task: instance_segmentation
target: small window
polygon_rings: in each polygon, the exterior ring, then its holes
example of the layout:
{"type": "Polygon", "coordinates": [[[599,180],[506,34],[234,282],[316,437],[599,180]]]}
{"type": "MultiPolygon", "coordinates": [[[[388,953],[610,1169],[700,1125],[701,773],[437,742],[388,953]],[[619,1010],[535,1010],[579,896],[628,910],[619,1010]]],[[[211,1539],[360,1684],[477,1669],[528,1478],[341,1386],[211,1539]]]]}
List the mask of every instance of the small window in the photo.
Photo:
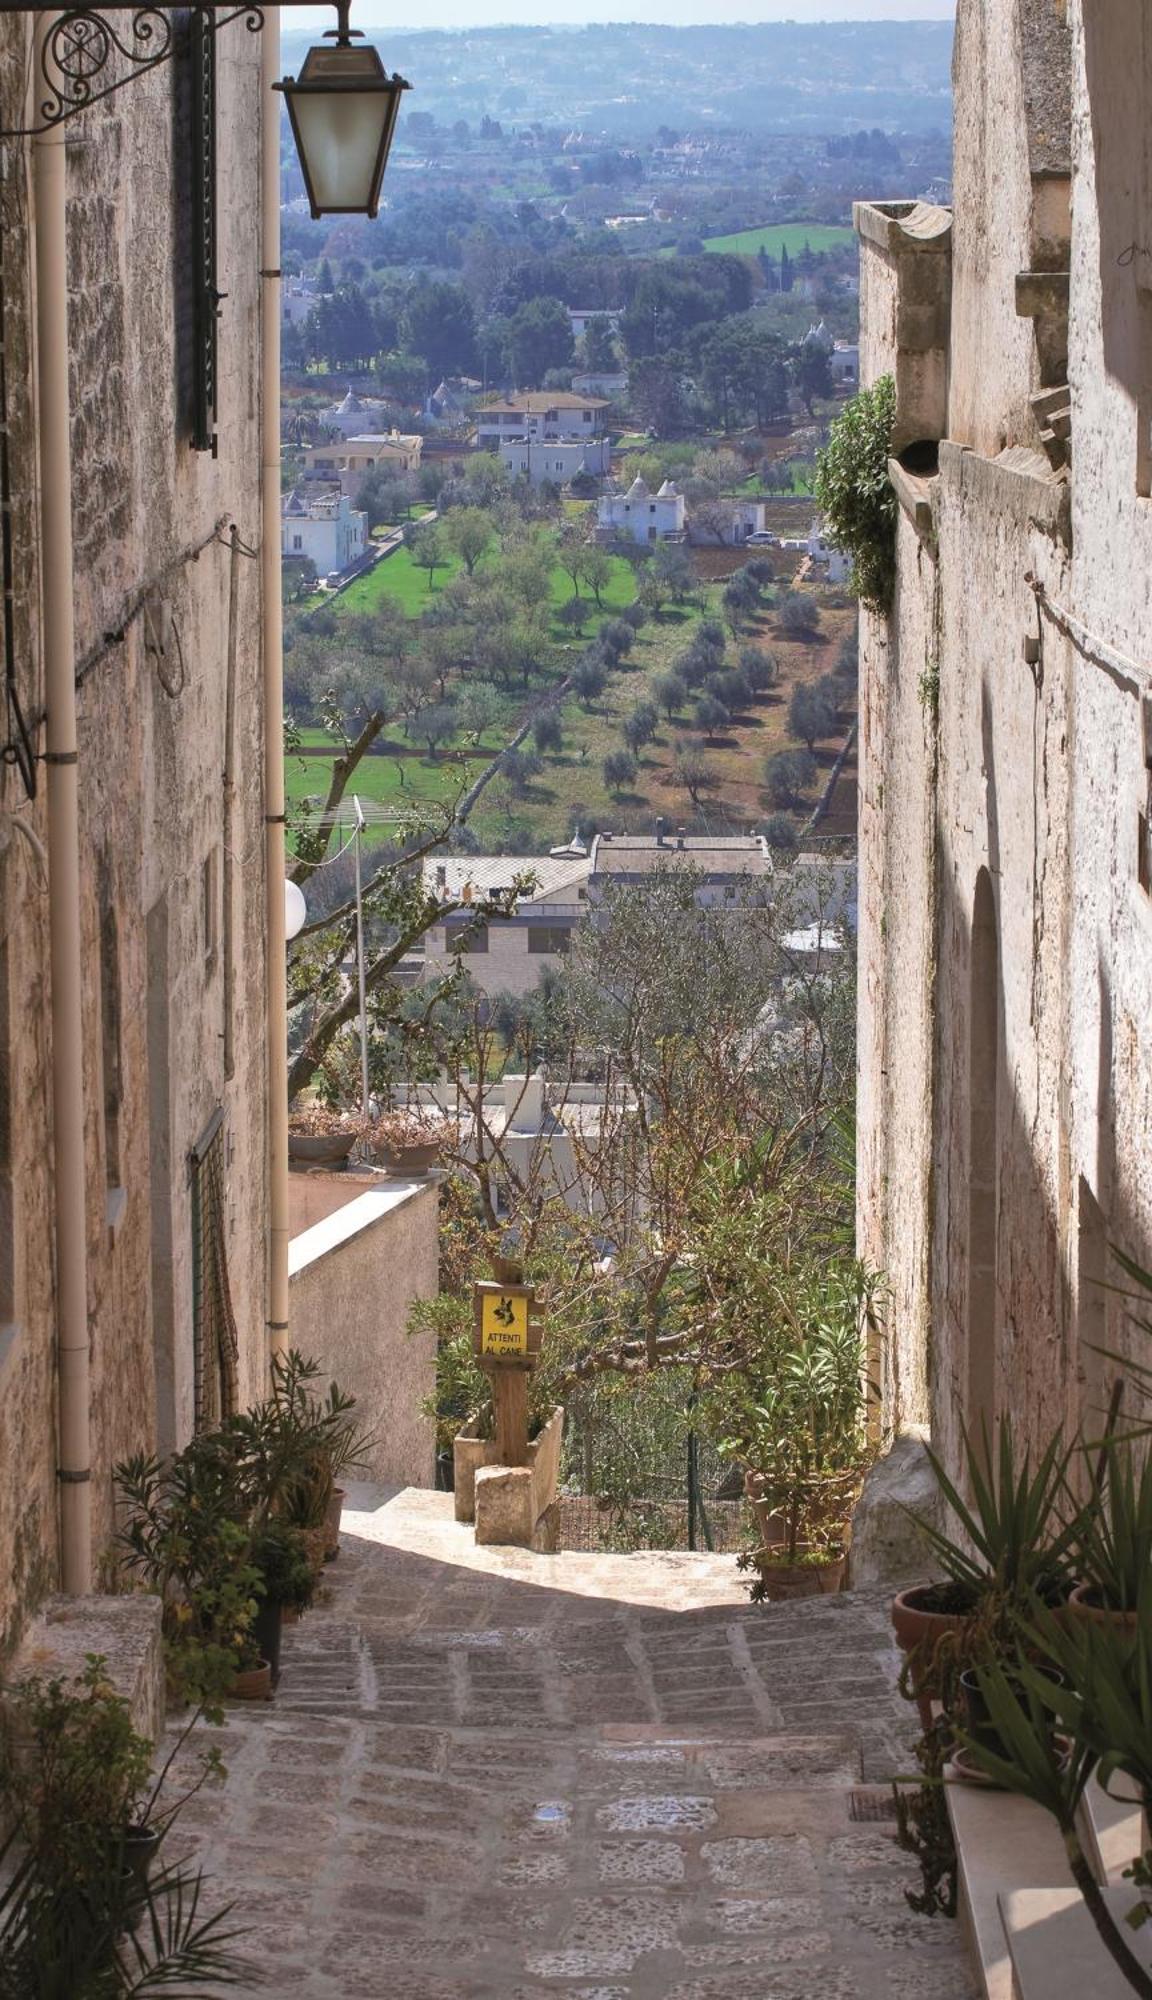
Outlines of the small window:
{"type": "Polygon", "coordinates": [[[301,551],[303,546],[302,536],[299,534],[295,534],[292,539],[293,551],[301,551]]]}
{"type": "Polygon", "coordinates": [[[571,926],[545,926],[531,929],[528,934],[528,949],[530,954],[565,954],[570,950],[571,926]]]}

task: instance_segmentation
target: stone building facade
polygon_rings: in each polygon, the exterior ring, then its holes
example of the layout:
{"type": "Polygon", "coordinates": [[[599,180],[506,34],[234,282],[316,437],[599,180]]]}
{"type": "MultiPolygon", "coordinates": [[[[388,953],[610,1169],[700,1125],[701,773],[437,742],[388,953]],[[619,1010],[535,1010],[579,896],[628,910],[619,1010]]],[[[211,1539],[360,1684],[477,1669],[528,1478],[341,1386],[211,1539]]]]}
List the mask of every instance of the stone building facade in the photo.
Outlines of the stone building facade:
{"type": "Polygon", "coordinates": [[[955,192],[952,212],[915,203],[859,205],[863,378],[895,377],[897,416],[890,471],[899,501],[896,592],[890,618],[864,617],[861,694],[859,1239],[862,1256],[888,1273],[893,1305],[884,1376],[888,1416],[897,1423],[926,1422],[954,1465],[962,1426],[1011,1416],[1033,1435],[1096,1418],[1119,1371],[1098,1349],[1150,1353],[1124,1302],[1107,1291],[1112,1245],[1152,1264],[1152,910],[1149,851],[1152,655],[1152,51],[1138,13],[1118,1],[1001,0],[994,8],[959,0],[955,54],[955,192]]]}
{"type": "MultiPolygon", "coordinates": [[[[266,1247],[262,626],[258,550],[260,535],[260,41],[237,19],[215,39],[216,374],[214,418],[198,371],[204,322],[188,289],[189,245],[201,219],[194,197],[197,118],[186,51],[58,129],[66,148],[67,330],[70,369],[83,1001],[83,1113],[91,1405],[92,1558],[96,1577],[114,1531],[113,1464],[127,1453],[178,1444],[227,1397],[248,1398],[263,1380],[266,1247]]],[[[14,757],[20,735],[8,700],[0,776],[0,1659],[59,1572],[57,1306],[54,1225],[52,1042],[45,766],[42,565],[33,275],[33,180],[28,142],[4,144],[0,251],[13,591],[9,617],[0,612],[10,689],[26,719],[37,792],[31,797],[14,757]]],[[[0,14],[0,126],[25,126],[32,20],[0,14]]]]}

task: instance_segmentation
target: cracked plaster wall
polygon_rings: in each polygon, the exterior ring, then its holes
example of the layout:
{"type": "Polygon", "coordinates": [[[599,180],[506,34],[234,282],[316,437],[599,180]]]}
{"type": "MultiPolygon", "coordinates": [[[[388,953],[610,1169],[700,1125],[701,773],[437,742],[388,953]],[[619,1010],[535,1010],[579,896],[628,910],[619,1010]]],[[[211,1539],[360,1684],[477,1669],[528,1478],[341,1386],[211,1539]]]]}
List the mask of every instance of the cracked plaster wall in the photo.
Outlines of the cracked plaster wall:
{"type": "MultiPolygon", "coordinates": [[[[114,1532],[111,1465],[127,1452],[185,1439],[192,1421],[192,1234],[186,1155],[219,1103],[226,1107],[228,1259],[245,1397],[261,1381],[265,1276],[261,630],[258,564],[241,563],[238,628],[234,1078],[224,1079],[220,882],[228,552],[212,543],[166,581],[187,675],[182,693],[164,693],[137,619],[87,676],[78,696],[89,1310],[92,1346],[93,1547],[98,1560],[114,1532]],[[119,1120],[106,1116],[99,933],[112,911],[119,965],[119,1120]],[[203,868],[210,863],[217,947],[206,951],[203,868]]],[[[162,67],[67,125],[68,253],[77,658],[118,623],[133,593],[229,516],[251,548],[259,539],[259,38],[237,23],[220,34],[218,138],[220,333],[219,458],[192,452],[177,425],[172,277],[174,160],[171,70],[162,67]]],[[[27,843],[10,832],[13,814],[46,841],[44,792],[30,805],[12,768],[0,766],[0,942],[5,946],[7,1043],[0,1051],[10,1102],[15,1280],[0,1357],[0,1654],[55,1579],[57,1556],[48,899],[27,843]]],[[[35,419],[26,166],[15,146],[5,155],[3,275],[15,506],[17,674],[27,709],[39,707],[35,419]]],[[[0,102],[5,124],[19,123],[27,22],[0,20],[0,102]]]]}

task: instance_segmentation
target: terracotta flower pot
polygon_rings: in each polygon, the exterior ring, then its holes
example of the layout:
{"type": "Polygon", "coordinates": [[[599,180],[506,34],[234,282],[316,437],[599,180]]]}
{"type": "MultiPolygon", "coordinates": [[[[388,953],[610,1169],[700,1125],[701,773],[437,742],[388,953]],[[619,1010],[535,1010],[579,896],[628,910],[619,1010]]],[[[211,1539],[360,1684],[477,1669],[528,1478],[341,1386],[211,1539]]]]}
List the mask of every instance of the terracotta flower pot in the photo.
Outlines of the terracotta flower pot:
{"type": "Polygon", "coordinates": [[[917,1665],[910,1678],[922,1724],[926,1731],[931,1728],[934,1720],[933,1702],[939,1699],[940,1689],[931,1672],[931,1659],[941,1638],[961,1625],[969,1614],[964,1612],[939,1611],[926,1607],[922,1601],[946,1587],[936,1584],[922,1584],[900,1593],[893,1599],[891,1617],[898,1646],[907,1654],[917,1656],[917,1665]]]}
{"type": "Polygon", "coordinates": [[[822,1563],[784,1561],[775,1559],[776,1551],[770,1548],[757,1553],[756,1566],[770,1601],[808,1598],[824,1594],[836,1594],[842,1589],[846,1558],[841,1556],[822,1563]]]}
{"type": "Polygon", "coordinates": [[[324,1558],[326,1562],[334,1561],[340,1554],[340,1529],[342,1510],[346,1496],[345,1489],[335,1486],[329,1502],[325,1524],[325,1543],[324,1558]]]}
{"type": "Polygon", "coordinates": [[[1065,1608],[1066,1614],[1102,1625],[1107,1625],[1134,1634],[1137,1627],[1137,1613],[1133,1611],[1124,1611],[1093,1600],[1100,1596],[1095,1587],[1089,1584],[1080,1584],[1073,1590],[1065,1608]]]}
{"type": "Polygon", "coordinates": [[[263,1660],[256,1666],[237,1673],[229,1692],[229,1699],[255,1701],[272,1699],[272,1670],[269,1662],[263,1660]]]}

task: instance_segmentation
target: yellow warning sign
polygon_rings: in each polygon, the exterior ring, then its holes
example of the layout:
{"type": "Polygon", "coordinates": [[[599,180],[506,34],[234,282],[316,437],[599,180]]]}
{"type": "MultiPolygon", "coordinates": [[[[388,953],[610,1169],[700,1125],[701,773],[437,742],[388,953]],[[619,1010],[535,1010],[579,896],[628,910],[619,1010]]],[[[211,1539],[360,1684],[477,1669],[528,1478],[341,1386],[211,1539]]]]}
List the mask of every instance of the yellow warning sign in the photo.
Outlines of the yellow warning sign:
{"type": "Polygon", "coordinates": [[[482,1291],[480,1300],[481,1353],[501,1357],[527,1356],[529,1340],[529,1297],[526,1292],[482,1291]]]}

